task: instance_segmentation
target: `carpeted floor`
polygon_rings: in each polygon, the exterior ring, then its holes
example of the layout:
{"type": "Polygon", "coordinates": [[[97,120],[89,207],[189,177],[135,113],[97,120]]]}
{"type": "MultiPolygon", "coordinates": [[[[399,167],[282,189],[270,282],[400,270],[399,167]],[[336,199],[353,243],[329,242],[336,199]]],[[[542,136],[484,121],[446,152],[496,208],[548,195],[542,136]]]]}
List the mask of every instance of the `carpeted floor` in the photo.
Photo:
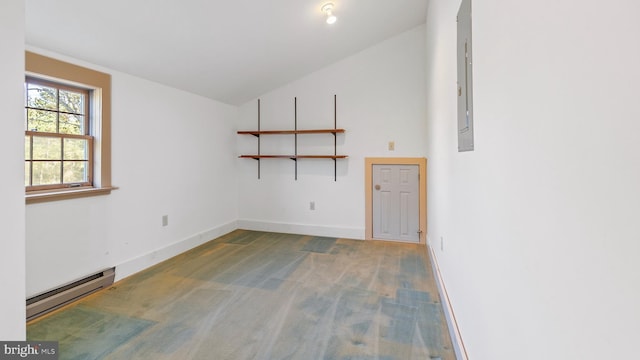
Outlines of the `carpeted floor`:
{"type": "Polygon", "coordinates": [[[238,230],[121,281],[111,287],[28,324],[28,340],[60,341],[60,359],[212,359],[216,360],[267,359],[399,359],[455,359],[425,245],[351,240],[238,230]]]}

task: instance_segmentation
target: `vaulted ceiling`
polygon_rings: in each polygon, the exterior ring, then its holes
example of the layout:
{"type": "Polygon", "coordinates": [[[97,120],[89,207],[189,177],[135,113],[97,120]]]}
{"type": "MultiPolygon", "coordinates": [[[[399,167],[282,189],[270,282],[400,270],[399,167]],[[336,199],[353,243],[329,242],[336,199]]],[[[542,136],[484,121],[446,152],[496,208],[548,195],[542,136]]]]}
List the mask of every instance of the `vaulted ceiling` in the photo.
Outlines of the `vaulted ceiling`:
{"type": "Polygon", "coordinates": [[[48,50],[168,85],[230,104],[239,105],[273,89],[360,51],[374,44],[422,24],[426,18],[428,0],[120,0],[99,1],[77,0],[26,0],[26,44],[48,50]],[[327,25],[320,7],[328,1],[332,1],[338,21],[332,25],[327,25]]]}

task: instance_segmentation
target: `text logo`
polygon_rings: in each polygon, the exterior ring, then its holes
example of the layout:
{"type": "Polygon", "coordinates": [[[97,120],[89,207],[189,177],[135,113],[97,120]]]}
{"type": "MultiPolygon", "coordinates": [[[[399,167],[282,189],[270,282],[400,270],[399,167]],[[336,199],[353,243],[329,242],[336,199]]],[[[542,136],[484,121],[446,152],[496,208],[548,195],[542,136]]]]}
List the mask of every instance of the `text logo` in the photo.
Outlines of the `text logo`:
{"type": "Polygon", "coordinates": [[[41,360],[58,360],[58,342],[54,341],[0,341],[0,360],[18,359],[41,360]]]}

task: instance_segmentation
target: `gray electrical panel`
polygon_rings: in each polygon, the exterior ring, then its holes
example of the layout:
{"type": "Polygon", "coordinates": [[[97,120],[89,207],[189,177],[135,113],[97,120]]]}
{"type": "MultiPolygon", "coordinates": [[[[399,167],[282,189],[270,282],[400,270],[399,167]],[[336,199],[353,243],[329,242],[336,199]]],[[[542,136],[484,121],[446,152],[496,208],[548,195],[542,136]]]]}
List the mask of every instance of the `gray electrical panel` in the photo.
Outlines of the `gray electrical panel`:
{"type": "Polygon", "coordinates": [[[471,0],[462,0],[462,2],[457,17],[457,100],[458,150],[460,152],[474,150],[473,118],[472,63],[472,31],[471,0]]]}

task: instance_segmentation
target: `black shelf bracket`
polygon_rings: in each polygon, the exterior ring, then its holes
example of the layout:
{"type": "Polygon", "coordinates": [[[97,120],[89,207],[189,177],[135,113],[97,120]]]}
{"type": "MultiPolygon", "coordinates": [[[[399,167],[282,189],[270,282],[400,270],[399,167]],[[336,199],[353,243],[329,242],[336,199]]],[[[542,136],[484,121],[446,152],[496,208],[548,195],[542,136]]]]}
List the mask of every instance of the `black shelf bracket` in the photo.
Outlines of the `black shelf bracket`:
{"type": "MultiPolygon", "coordinates": [[[[259,98],[258,100],[258,131],[260,131],[261,127],[261,103],[259,98]]],[[[257,167],[258,177],[259,180],[261,177],[261,162],[259,157],[258,157],[254,159],[258,161],[257,167]]],[[[261,141],[259,134],[256,134],[257,138],[258,138],[257,142],[258,150],[257,154],[260,156],[261,155],[260,148],[260,139],[261,141]]]]}
{"type": "Polygon", "coordinates": [[[298,168],[297,155],[298,155],[297,151],[298,147],[297,120],[297,97],[294,97],[294,131],[296,131],[294,134],[294,156],[296,156],[296,158],[291,160],[295,161],[294,179],[297,181],[298,177],[298,168]]]}
{"type": "MultiPolygon", "coordinates": [[[[337,129],[337,97],[335,93],[334,96],[334,129],[337,129]]],[[[333,132],[334,138],[334,156],[337,156],[337,132],[333,132]]],[[[334,182],[337,182],[337,159],[335,158],[333,159],[334,163],[334,182]]]]}

